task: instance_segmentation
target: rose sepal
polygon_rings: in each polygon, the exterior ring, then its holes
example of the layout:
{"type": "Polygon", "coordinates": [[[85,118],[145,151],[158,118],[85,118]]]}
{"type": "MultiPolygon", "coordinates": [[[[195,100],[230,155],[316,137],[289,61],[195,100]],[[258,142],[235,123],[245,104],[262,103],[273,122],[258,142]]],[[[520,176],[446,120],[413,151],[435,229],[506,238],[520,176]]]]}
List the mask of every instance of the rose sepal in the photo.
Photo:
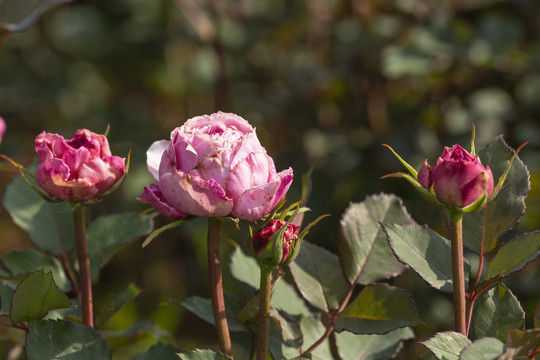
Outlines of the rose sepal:
{"type": "Polygon", "coordinates": [[[303,238],[308,234],[311,228],[324,218],[330,216],[330,214],[325,214],[318,217],[307,226],[304,230],[300,233],[292,246],[292,250],[281,266],[284,266],[289,264],[298,256],[303,238]]]}
{"type": "Polygon", "coordinates": [[[415,181],[416,179],[417,181],[418,172],[400,156],[393,150],[393,148],[386,144],[382,144],[382,146],[384,146],[388,148],[398,159],[408,170],[411,174],[415,181]]]}
{"type": "Polygon", "coordinates": [[[19,164],[13,160],[6,156],[0,153],[0,158],[2,158],[18,170],[20,174],[23,179],[40,197],[49,202],[54,203],[64,201],[51,195],[50,195],[34,184],[32,182],[27,176],[28,174],[36,183],[37,180],[34,174],[30,170],[26,169],[23,165],[19,164]]]}
{"type": "Polygon", "coordinates": [[[451,208],[451,207],[438,201],[431,187],[430,192],[422,186],[414,177],[405,173],[399,172],[397,173],[393,173],[382,176],[381,179],[385,179],[391,177],[402,178],[406,180],[414,186],[421,194],[424,198],[433,204],[442,207],[447,208],[451,208]]]}

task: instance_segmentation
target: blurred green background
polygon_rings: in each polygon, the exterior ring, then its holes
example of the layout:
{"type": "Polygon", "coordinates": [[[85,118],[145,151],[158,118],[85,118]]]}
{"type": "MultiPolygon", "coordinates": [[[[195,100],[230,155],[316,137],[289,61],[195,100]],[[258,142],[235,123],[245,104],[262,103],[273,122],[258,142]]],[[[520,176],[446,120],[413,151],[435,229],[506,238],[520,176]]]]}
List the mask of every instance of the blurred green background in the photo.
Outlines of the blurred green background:
{"type": "MultiPolygon", "coordinates": [[[[313,166],[313,189],[307,221],[325,213],[332,214],[312,231],[307,239],[335,252],[340,216],[351,201],[362,201],[367,195],[382,192],[399,194],[417,222],[433,224],[445,235],[441,212],[425,202],[406,181],[379,178],[404,168],[382,144],[389,144],[417,169],[426,157],[432,164],[445,147],[458,143],[469,148],[472,121],[476,125],[478,149],[500,133],[513,148],[530,141],[520,156],[531,171],[532,190],[527,201],[528,211],[515,232],[537,230],[540,222],[540,2],[533,0],[351,0],[259,1],[175,0],[77,1],[49,9],[30,31],[14,35],[0,46],[0,113],[8,125],[0,151],[25,165],[33,162],[35,136],[42,131],[57,132],[70,139],[77,128],[85,127],[102,134],[110,123],[109,139],[113,154],[125,156],[131,150],[130,176],[115,197],[91,208],[91,217],[123,211],[143,211],[146,207],[134,200],[152,179],[146,170],[145,151],[153,141],[168,138],[170,131],[191,117],[220,110],[238,113],[256,127],[260,140],[275,161],[278,171],[291,166],[297,175],[288,197],[295,202],[300,197],[300,176],[313,166]]],[[[151,321],[165,331],[165,340],[184,349],[217,347],[213,327],[166,300],[180,300],[193,295],[209,297],[205,253],[206,221],[202,218],[165,234],[144,250],[140,241],[122,250],[104,269],[95,288],[97,307],[132,282],[146,291],[111,320],[108,331],[118,359],[129,359],[149,347],[156,338],[142,333],[135,344],[121,333],[139,319],[151,321]]],[[[427,350],[417,343],[438,331],[452,329],[451,298],[430,288],[410,271],[390,282],[412,292],[424,324],[415,328],[417,340],[407,342],[399,357],[412,360],[427,350]]],[[[540,298],[540,265],[537,261],[507,283],[522,302],[529,318],[540,298]]],[[[0,212],[0,255],[31,244],[2,208],[0,212]]],[[[224,236],[224,257],[234,248],[229,240],[243,243],[249,237],[244,223],[239,232],[231,225],[224,236]]],[[[0,327],[0,357],[5,357],[21,336],[18,332],[0,327]]],[[[231,278],[226,268],[225,288],[234,293],[249,294],[249,290],[231,278]]],[[[0,176],[0,194],[16,172],[3,166],[0,176]]],[[[156,226],[168,223],[158,216],[156,226]]]]}

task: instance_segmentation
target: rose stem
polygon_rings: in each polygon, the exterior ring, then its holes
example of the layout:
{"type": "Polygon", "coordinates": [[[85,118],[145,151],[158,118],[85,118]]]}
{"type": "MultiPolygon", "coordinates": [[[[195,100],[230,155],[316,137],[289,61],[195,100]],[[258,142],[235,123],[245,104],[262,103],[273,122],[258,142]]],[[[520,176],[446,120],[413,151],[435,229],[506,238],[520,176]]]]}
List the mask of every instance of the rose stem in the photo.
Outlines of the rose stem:
{"type": "Polygon", "coordinates": [[[232,349],[226,316],[222,280],[222,273],[220,257],[220,240],[221,222],[215,218],[209,217],[207,244],[210,288],[213,310],[217,333],[221,351],[226,354],[232,357],[232,349]]]}
{"type": "Polygon", "coordinates": [[[259,297],[258,329],[257,342],[257,360],[266,360],[268,351],[269,325],[270,298],[271,290],[272,268],[264,265],[261,265],[261,275],[259,297]]]}
{"type": "Polygon", "coordinates": [[[83,316],[83,323],[88,326],[94,327],[93,314],[92,283],[91,278],[90,265],[86,233],[85,216],[84,206],[76,205],[73,210],[73,214],[75,233],[75,237],[78,260],[79,263],[80,285],[82,304],[83,316]]]}
{"type": "Polygon", "coordinates": [[[453,285],[454,289],[454,304],[455,330],[465,335],[467,334],[466,327],[466,300],[465,293],[464,270],[463,244],[462,223],[463,213],[459,212],[451,212],[450,215],[451,220],[452,236],[451,246],[452,260],[453,285]]]}

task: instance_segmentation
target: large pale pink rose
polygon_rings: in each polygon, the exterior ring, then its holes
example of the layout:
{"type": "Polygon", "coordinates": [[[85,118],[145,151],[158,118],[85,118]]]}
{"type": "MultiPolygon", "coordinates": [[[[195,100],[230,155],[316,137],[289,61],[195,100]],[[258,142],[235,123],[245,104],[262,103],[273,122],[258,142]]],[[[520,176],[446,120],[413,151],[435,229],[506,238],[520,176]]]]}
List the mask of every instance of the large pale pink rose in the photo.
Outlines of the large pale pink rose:
{"type": "Polygon", "coordinates": [[[428,189],[432,186],[436,197],[440,202],[451,206],[462,207],[474,203],[477,199],[483,195],[485,189],[488,196],[491,194],[494,186],[494,181],[492,172],[489,166],[484,167],[481,163],[479,158],[474,156],[469,153],[459,145],[454,145],[450,150],[447,146],[432,169],[426,161],[418,173],[417,179],[424,188],[428,189]]]}
{"type": "Polygon", "coordinates": [[[41,187],[51,194],[60,199],[78,201],[85,201],[90,200],[104,193],[112,187],[125,174],[125,159],[111,154],[107,138],[103,135],[96,134],[86,129],[79,129],[71,140],[65,140],[61,135],[43,132],[36,137],[35,148],[39,158],[39,164],[36,171],[36,178],[41,187]]]}
{"type": "Polygon", "coordinates": [[[293,179],[293,172],[291,168],[277,173],[272,159],[261,145],[254,130],[246,120],[234,114],[218,112],[214,114],[194,117],[172,131],[170,141],[163,140],[153,143],[147,152],[147,167],[158,183],[146,187],[138,200],[152,205],[165,216],[172,218],[182,218],[190,215],[201,216],[230,216],[253,222],[269,213],[272,209],[285,195],[293,179]]]}
{"type": "Polygon", "coordinates": [[[0,117],[0,143],[2,142],[2,138],[6,130],[6,124],[2,117],[0,117]]]}

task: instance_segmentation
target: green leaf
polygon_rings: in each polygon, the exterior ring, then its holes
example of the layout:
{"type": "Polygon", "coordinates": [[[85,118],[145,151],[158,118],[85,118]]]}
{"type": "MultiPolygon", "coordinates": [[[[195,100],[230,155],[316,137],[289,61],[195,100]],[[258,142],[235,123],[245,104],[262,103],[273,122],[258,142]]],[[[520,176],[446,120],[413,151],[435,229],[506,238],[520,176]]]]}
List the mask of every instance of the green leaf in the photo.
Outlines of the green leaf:
{"type": "Polygon", "coordinates": [[[420,322],[416,309],[409,295],[402,290],[385,284],[367,285],[360,293],[345,309],[334,321],[334,327],[337,332],[345,330],[357,334],[384,334],[396,329],[419,324],[420,322]]]}
{"type": "Polygon", "coordinates": [[[302,343],[302,335],[300,327],[298,320],[291,319],[286,315],[275,309],[270,309],[270,318],[278,327],[282,341],[296,348],[300,347],[302,343]]]}
{"type": "Polygon", "coordinates": [[[497,338],[502,341],[506,341],[506,334],[508,330],[523,329],[525,317],[525,314],[516,297],[501,283],[500,283],[484,293],[480,299],[475,304],[473,319],[473,328],[476,338],[485,337],[492,337],[497,338]]]}
{"type": "Polygon", "coordinates": [[[9,213],[16,224],[28,233],[31,241],[39,248],[51,254],[57,255],[70,250],[74,247],[74,230],[72,216],[72,209],[68,202],[51,203],[44,200],[39,195],[29,188],[27,184],[22,180],[21,176],[17,176],[7,187],[4,195],[3,206],[9,213]]]}
{"type": "MultiPolygon", "coordinates": [[[[298,294],[292,285],[282,279],[277,282],[272,292],[271,299],[271,306],[292,315],[309,314],[310,312],[302,298],[298,294]]],[[[256,260],[253,257],[247,256],[238,246],[233,252],[230,263],[230,271],[234,278],[245,283],[258,291],[260,284],[260,269],[256,260]]]]}
{"type": "Polygon", "coordinates": [[[101,266],[103,266],[109,261],[113,254],[117,252],[122,245],[128,244],[140,236],[148,234],[152,228],[152,221],[150,215],[142,215],[138,216],[134,213],[123,213],[98,218],[89,225],[87,230],[88,248],[90,260],[92,279],[96,280],[101,266]]]}
{"type": "Polygon", "coordinates": [[[150,244],[153,240],[163,232],[177,227],[184,223],[185,222],[191,219],[183,219],[168,224],[163,226],[158,229],[155,230],[147,236],[142,245],[143,248],[150,244]]]}
{"type": "MultiPolygon", "coordinates": [[[[403,225],[395,224],[382,224],[383,228],[387,235],[389,240],[390,246],[399,260],[408,265],[429,284],[433,287],[442,291],[453,293],[451,254],[451,248],[450,241],[424,225],[412,224],[403,225]]],[[[465,262],[465,279],[468,280],[469,265],[465,262]]]]}
{"type": "Polygon", "coordinates": [[[193,351],[179,354],[179,358],[183,360],[224,360],[231,359],[230,357],[226,355],[221,353],[217,353],[210,350],[198,350],[198,349],[193,351]]]}
{"type": "Polygon", "coordinates": [[[295,282],[301,294],[310,304],[319,309],[328,312],[339,307],[341,302],[344,298],[349,286],[344,278],[342,273],[338,269],[340,268],[339,261],[337,256],[322,248],[305,241],[301,250],[295,261],[289,265],[292,274],[295,282]]]}
{"type": "MultiPolygon", "coordinates": [[[[502,190],[494,200],[489,202],[486,207],[486,222],[484,246],[484,252],[488,253],[495,250],[499,237],[517,224],[525,210],[525,200],[530,189],[528,169],[519,158],[516,158],[511,167],[502,190]]],[[[504,172],[513,153],[500,135],[478,153],[484,166],[489,166],[493,173],[495,184],[504,172]]],[[[463,220],[463,228],[464,246],[479,254],[481,249],[483,231],[482,230],[484,211],[466,215],[463,220]]]]}
{"type": "Polygon", "coordinates": [[[501,359],[514,359],[519,356],[524,356],[529,352],[535,349],[540,348],[540,329],[536,328],[538,329],[524,330],[525,331],[517,330],[511,331],[507,333],[506,346],[506,350],[501,359]]]}
{"type": "Polygon", "coordinates": [[[173,347],[173,346],[159,342],[155,344],[146,352],[137,356],[135,360],[176,360],[180,359],[178,353],[180,353],[180,350],[173,347]]]}
{"type": "Polygon", "coordinates": [[[133,284],[129,284],[127,288],[115,296],[110,302],[107,309],[101,310],[96,312],[95,319],[95,326],[98,328],[102,327],[111,317],[127,303],[134,300],[140,293],[142,291],[133,284]]]}
{"type": "Polygon", "coordinates": [[[396,259],[388,244],[385,233],[381,229],[380,222],[388,222],[404,224],[413,222],[402,203],[401,199],[393,195],[380,194],[368,197],[364,202],[351,204],[346,210],[340,222],[341,235],[338,241],[338,251],[343,270],[349,282],[356,282],[360,284],[368,284],[383,279],[399,275],[406,267],[396,259]]]}
{"type": "Polygon", "coordinates": [[[73,360],[107,360],[112,358],[112,352],[108,343],[100,337],[99,333],[90,327],[69,321],[37,320],[30,320],[29,329],[26,341],[26,354],[28,360],[52,359],[73,360]]]}
{"type": "Polygon", "coordinates": [[[50,272],[45,273],[42,269],[29,275],[19,283],[13,294],[11,312],[10,316],[13,324],[26,321],[31,318],[42,318],[47,314],[49,310],[65,308],[71,307],[71,304],[67,296],[60,292],[57,288],[50,272]]]}
{"type": "Polygon", "coordinates": [[[16,250],[5,255],[0,260],[4,267],[9,273],[9,277],[17,277],[42,269],[46,271],[50,271],[57,286],[63,290],[68,290],[70,286],[69,281],[60,262],[56,259],[33,249],[23,249],[21,250],[16,250]]]}
{"type": "Polygon", "coordinates": [[[528,263],[536,259],[540,254],[540,231],[534,231],[536,232],[522,234],[501,246],[497,252],[489,262],[488,271],[486,277],[487,280],[494,278],[500,275],[504,277],[523,269],[528,263]]]}
{"type": "Polygon", "coordinates": [[[274,359],[292,359],[299,355],[299,348],[301,345],[302,336],[299,322],[289,327],[292,323],[286,322],[281,317],[278,322],[275,317],[271,317],[268,344],[268,350],[274,359]],[[279,326],[284,325],[289,328],[285,330],[279,326]],[[292,339],[289,337],[293,337],[300,336],[300,338],[292,339]],[[292,329],[292,333],[288,331],[292,329]],[[294,347],[291,343],[295,343],[294,347]]]}
{"type": "MultiPolygon", "coordinates": [[[[202,319],[214,325],[215,325],[211,299],[205,299],[195,295],[184,300],[179,304],[202,319]]],[[[236,298],[230,294],[225,293],[226,315],[230,331],[235,332],[239,332],[246,331],[246,327],[237,320],[235,315],[241,310],[241,306],[236,298]]]]}
{"type": "Polygon", "coordinates": [[[355,360],[359,359],[366,360],[383,360],[392,359],[400,349],[404,340],[413,339],[415,334],[410,328],[406,327],[392,331],[383,335],[358,335],[348,332],[343,332],[336,335],[337,345],[340,356],[342,360],[355,360]]]}
{"type": "Polygon", "coordinates": [[[14,289],[4,282],[0,280],[0,315],[9,315],[11,311],[11,305],[14,289]]]}
{"type": "MultiPolygon", "coordinates": [[[[302,316],[300,320],[300,325],[301,331],[304,337],[303,340],[302,351],[304,352],[313,344],[320,339],[325,332],[326,328],[321,321],[311,316],[302,316]]],[[[325,360],[332,359],[329,340],[327,339],[321,344],[311,353],[312,359],[317,360],[325,360]]],[[[298,351],[296,355],[299,355],[298,351]]]]}
{"type": "Polygon", "coordinates": [[[459,359],[462,360],[494,360],[504,353],[504,348],[505,346],[503,342],[495,338],[487,337],[475,341],[471,344],[465,347],[461,353],[459,359]]]}
{"type": "Polygon", "coordinates": [[[423,344],[431,350],[439,360],[458,360],[461,352],[465,347],[471,344],[471,341],[463,334],[451,331],[437,333],[437,334],[429,339],[421,343],[423,344]]]}
{"type": "Polygon", "coordinates": [[[37,0],[31,1],[9,0],[5,0],[0,3],[0,28],[12,32],[21,32],[25,31],[37,21],[44,11],[50,7],[73,1],[71,0],[37,0]]]}

